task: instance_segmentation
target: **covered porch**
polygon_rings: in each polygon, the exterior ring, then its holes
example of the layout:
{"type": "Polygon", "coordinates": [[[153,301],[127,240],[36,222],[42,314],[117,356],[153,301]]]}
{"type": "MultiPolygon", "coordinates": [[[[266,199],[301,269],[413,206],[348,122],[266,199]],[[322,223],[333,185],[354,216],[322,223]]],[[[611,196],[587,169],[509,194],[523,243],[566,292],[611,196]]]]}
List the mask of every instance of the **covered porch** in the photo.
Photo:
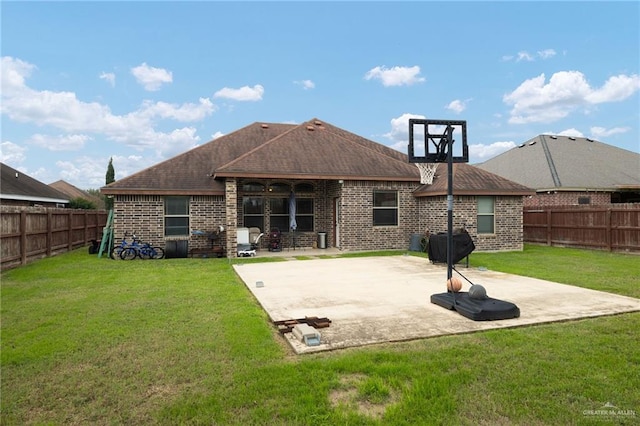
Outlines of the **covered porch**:
{"type": "Polygon", "coordinates": [[[295,179],[227,178],[226,187],[226,204],[227,224],[226,247],[228,257],[237,256],[238,245],[246,241],[245,234],[247,229],[252,230],[249,244],[257,245],[257,252],[262,255],[319,249],[324,251],[328,248],[340,248],[340,211],[342,187],[342,181],[329,179],[295,179]],[[264,235],[255,242],[256,229],[264,235]],[[319,248],[319,234],[326,248],[319,248]]]}

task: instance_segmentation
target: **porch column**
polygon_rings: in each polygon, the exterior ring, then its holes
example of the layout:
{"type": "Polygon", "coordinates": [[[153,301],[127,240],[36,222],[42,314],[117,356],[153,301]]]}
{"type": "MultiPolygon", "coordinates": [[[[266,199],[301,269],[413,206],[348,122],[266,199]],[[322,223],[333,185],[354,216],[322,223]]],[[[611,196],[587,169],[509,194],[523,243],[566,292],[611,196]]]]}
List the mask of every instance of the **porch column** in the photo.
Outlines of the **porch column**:
{"type": "Polygon", "coordinates": [[[225,210],[226,218],[226,245],[227,257],[232,258],[237,257],[237,226],[238,222],[237,201],[237,180],[234,178],[227,178],[225,184],[225,202],[226,206],[225,210]]]}

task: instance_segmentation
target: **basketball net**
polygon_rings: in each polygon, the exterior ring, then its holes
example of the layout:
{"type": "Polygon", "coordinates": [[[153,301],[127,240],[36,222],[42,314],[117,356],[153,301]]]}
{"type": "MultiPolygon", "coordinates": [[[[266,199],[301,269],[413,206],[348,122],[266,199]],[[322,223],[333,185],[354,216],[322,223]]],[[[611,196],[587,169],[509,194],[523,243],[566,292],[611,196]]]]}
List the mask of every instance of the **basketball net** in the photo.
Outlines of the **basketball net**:
{"type": "Polygon", "coordinates": [[[437,169],[438,163],[414,163],[419,170],[420,174],[420,184],[432,184],[433,178],[437,169]]]}

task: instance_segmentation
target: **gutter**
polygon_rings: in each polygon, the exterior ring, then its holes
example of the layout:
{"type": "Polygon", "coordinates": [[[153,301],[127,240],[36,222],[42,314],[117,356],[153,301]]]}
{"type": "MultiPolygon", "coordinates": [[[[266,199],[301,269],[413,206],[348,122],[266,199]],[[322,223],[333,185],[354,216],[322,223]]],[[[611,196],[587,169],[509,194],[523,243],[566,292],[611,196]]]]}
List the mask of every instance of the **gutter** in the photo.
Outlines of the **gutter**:
{"type": "Polygon", "coordinates": [[[14,200],[25,201],[42,202],[57,203],[64,203],[68,204],[71,200],[65,199],[50,198],[44,197],[30,196],[11,194],[0,194],[0,199],[14,200]]]}

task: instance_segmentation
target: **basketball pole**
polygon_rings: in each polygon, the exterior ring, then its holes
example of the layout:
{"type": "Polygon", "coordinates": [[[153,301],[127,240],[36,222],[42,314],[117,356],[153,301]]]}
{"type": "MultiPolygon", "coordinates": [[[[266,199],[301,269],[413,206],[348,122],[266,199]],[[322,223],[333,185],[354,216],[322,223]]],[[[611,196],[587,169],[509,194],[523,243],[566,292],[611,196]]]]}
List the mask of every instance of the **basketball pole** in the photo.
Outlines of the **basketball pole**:
{"type": "MultiPolygon", "coordinates": [[[[447,282],[452,279],[453,261],[453,127],[449,124],[446,130],[445,129],[447,149],[447,176],[448,180],[447,185],[447,262],[447,282]]],[[[456,301],[455,292],[451,289],[453,296],[453,302],[455,307],[456,301]]]]}

